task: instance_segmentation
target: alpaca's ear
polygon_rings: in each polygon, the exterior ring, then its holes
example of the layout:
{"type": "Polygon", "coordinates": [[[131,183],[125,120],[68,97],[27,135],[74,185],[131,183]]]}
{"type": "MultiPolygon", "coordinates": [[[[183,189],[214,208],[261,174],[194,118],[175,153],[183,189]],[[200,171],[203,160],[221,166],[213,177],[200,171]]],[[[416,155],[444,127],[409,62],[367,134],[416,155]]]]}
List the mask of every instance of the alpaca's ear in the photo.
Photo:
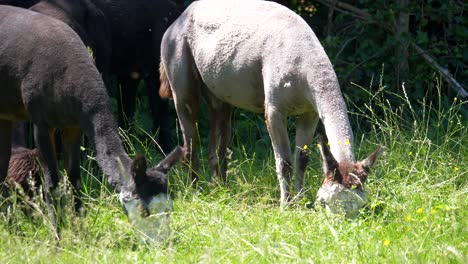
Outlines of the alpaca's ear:
{"type": "Polygon", "coordinates": [[[182,156],[182,148],[179,146],[177,146],[172,152],[168,154],[164,160],[163,160],[156,166],[155,167],[156,170],[165,174],[167,174],[169,170],[172,166],[176,164],[176,163],[182,156]]]}
{"type": "Polygon", "coordinates": [[[378,146],[376,150],[365,159],[361,161],[361,164],[365,167],[369,168],[373,167],[378,158],[383,152],[384,148],[382,146],[378,146]]]}
{"type": "Polygon", "coordinates": [[[319,142],[320,150],[323,162],[323,170],[325,175],[329,175],[329,173],[333,173],[334,175],[334,179],[340,182],[342,180],[335,177],[340,177],[339,173],[335,173],[338,168],[338,163],[334,157],[333,156],[329,148],[326,143],[325,137],[321,135],[319,137],[319,142]]]}
{"type": "Polygon", "coordinates": [[[131,172],[135,182],[140,182],[144,179],[146,175],[147,165],[146,159],[143,155],[139,154],[134,158],[134,159],[132,163],[131,172]]]}

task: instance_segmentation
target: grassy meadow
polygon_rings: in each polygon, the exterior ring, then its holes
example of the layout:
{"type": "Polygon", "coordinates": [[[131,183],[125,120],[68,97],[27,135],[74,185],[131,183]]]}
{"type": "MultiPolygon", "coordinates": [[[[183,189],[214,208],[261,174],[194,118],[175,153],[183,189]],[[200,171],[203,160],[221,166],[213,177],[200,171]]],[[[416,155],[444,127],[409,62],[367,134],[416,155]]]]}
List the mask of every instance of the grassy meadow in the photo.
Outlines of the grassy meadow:
{"type": "MultiPolygon", "coordinates": [[[[367,184],[370,202],[357,219],[349,221],[339,216],[327,215],[322,208],[313,206],[322,177],[320,160],[315,138],[310,148],[310,161],[306,175],[307,192],[304,198],[285,210],[279,209],[279,190],[276,178],[273,154],[262,116],[235,110],[231,161],[228,169],[229,181],[226,185],[209,184],[205,147],[200,150],[203,165],[199,189],[191,188],[185,168],[179,164],[170,174],[170,185],[174,199],[174,210],[171,216],[171,238],[161,243],[145,243],[128,222],[119,204],[117,194],[101,182],[105,181],[97,167],[91,150],[83,150],[87,158],[82,162],[84,215],[79,217],[72,209],[71,192],[67,183],[61,186],[58,208],[62,239],[58,242],[54,240],[49,228],[47,213],[39,195],[28,201],[20,193],[7,199],[0,198],[0,263],[468,263],[468,165],[467,102],[440,97],[440,102],[409,102],[403,90],[402,95],[388,94],[381,85],[371,93],[367,104],[358,107],[348,102],[355,135],[355,153],[358,158],[365,158],[379,144],[385,146],[385,152],[378,162],[367,184]]],[[[148,155],[151,164],[156,164],[161,157],[151,135],[144,133],[144,115],[134,133],[122,134],[131,153],[142,152],[148,155]]],[[[207,145],[207,125],[201,120],[199,127],[202,146],[207,145]]],[[[178,131],[177,140],[182,141],[178,131]]]]}

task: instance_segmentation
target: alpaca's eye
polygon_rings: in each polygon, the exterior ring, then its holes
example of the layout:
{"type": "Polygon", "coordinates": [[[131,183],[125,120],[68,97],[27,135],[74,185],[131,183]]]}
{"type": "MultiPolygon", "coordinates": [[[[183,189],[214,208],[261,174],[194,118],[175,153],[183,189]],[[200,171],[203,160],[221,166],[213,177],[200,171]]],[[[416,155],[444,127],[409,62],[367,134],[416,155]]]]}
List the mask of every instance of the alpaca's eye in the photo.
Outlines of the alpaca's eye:
{"type": "Polygon", "coordinates": [[[356,174],[352,173],[347,173],[354,178],[354,179],[360,183],[362,181],[360,179],[356,174]]]}

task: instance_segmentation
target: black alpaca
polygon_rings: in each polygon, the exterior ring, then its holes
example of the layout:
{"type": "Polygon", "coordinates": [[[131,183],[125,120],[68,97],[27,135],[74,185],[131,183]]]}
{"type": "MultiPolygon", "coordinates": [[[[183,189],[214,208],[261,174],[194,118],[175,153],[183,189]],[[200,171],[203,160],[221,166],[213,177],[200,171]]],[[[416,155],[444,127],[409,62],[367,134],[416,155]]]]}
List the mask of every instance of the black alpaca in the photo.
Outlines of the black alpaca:
{"type": "MultiPolygon", "coordinates": [[[[168,113],[168,102],[158,97],[159,81],[157,69],[159,64],[160,54],[160,44],[162,36],[167,28],[176,18],[179,13],[177,6],[168,0],[149,1],[145,0],[134,0],[130,1],[122,0],[41,0],[30,1],[18,0],[0,0],[0,3],[25,7],[35,11],[58,19],[66,23],[79,35],[83,42],[93,50],[97,68],[103,75],[108,87],[118,100],[118,122],[121,127],[128,128],[129,121],[133,119],[135,107],[136,91],[141,80],[145,81],[147,93],[152,113],[154,127],[159,129],[158,143],[166,154],[170,149],[170,119],[168,113]],[[117,76],[117,82],[121,85],[120,93],[116,87],[111,87],[111,76],[117,76]]],[[[15,135],[14,141],[24,147],[24,135],[15,135]]]]}
{"type": "MultiPolygon", "coordinates": [[[[50,196],[50,189],[56,186],[59,180],[56,156],[52,141],[54,130],[59,127],[63,132],[64,162],[71,184],[78,190],[80,179],[80,153],[79,146],[82,129],[95,147],[97,161],[107,178],[109,183],[120,192],[122,203],[126,200],[146,200],[152,193],[147,190],[140,194],[134,179],[138,179],[138,185],[152,184],[153,196],[160,192],[161,188],[153,177],[165,177],[166,169],[159,173],[153,173],[162,167],[166,168],[173,164],[178,158],[180,151],[176,151],[158,167],[153,170],[132,170],[132,163],[142,163],[141,158],[134,162],[127,155],[118,134],[117,125],[112,115],[109,98],[100,74],[94,64],[93,60],[77,34],[68,26],[60,21],[38,13],[16,7],[0,6],[0,71],[0,153],[0,184],[4,184],[6,178],[11,152],[11,143],[12,123],[19,121],[32,121],[34,128],[34,135],[45,180],[46,197],[53,228],[55,229],[55,218],[50,196]]],[[[162,187],[167,191],[167,184],[162,187]]]]}

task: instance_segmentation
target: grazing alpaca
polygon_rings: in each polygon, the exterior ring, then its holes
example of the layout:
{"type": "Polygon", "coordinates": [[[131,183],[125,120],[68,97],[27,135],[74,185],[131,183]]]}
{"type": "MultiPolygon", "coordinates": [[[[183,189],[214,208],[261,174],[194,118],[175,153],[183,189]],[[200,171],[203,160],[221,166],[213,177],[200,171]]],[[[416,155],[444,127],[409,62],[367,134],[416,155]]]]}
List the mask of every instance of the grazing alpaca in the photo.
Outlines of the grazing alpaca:
{"type": "MultiPolygon", "coordinates": [[[[34,135],[44,176],[45,194],[52,226],[55,230],[55,218],[50,195],[50,189],[56,186],[59,180],[59,174],[55,152],[52,141],[55,129],[59,128],[63,130],[64,162],[71,183],[77,191],[80,180],[80,146],[81,129],[85,132],[95,147],[97,161],[107,178],[109,183],[120,192],[121,202],[124,206],[128,201],[136,201],[144,208],[148,206],[145,201],[159,193],[161,188],[151,175],[161,175],[158,168],[151,170],[133,169],[132,164],[140,163],[142,158],[132,161],[125,152],[118,134],[117,126],[112,114],[108,95],[101,77],[81,40],[76,33],[63,22],[35,12],[10,6],[0,6],[0,91],[2,95],[0,99],[0,184],[5,181],[11,153],[11,135],[13,122],[30,120],[34,126],[34,135]],[[150,190],[139,193],[139,186],[151,185],[150,190]]],[[[166,159],[163,163],[174,164],[166,159]]],[[[159,167],[167,168],[168,164],[159,167]]]]}
{"type": "MultiPolygon", "coordinates": [[[[303,189],[303,177],[308,159],[303,147],[310,144],[319,119],[323,121],[330,144],[332,155],[343,170],[342,175],[361,175],[355,171],[357,164],[353,152],[353,135],[349,122],[346,108],[334,70],[321,44],[305,21],[292,11],[276,3],[264,1],[224,1],[207,0],[193,2],[165,33],[161,47],[161,81],[160,96],[173,97],[184,139],[184,157],[193,167],[198,168],[196,125],[200,95],[204,97],[208,104],[212,125],[210,134],[209,161],[213,176],[226,177],[226,150],[230,137],[231,124],[230,119],[233,106],[260,113],[264,113],[272,143],[276,162],[276,169],[281,191],[281,205],[285,207],[291,199],[290,187],[292,178],[292,158],[287,129],[287,116],[297,116],[295,151],[296,191],[300,193],[303,189]]],[[[192,171],[192,177],[196,181],[196,173],[192,171]]],[[[369,167],[373,165],[372,161],[364,165],[369,167]]]]}

